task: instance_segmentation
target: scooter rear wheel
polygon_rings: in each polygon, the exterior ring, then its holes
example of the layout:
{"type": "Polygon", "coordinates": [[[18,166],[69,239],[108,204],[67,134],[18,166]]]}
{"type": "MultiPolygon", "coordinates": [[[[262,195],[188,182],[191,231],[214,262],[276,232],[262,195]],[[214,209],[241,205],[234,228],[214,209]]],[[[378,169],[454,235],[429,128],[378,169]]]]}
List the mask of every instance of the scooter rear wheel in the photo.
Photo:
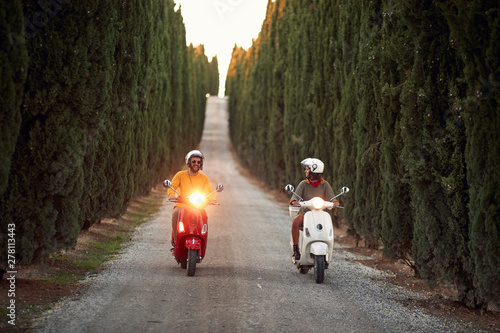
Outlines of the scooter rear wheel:
{"type": "Polygon", "coordinates": [[[198,258],[198,252],[197,250],[189,249],[188,252],[187,271],[187,275],[190,276],[194,276],[196,267],[196,263],[198,258]]]}
{"type": "Polygon", "coordinates": [[[325,256],[315,256],[314,274],[316,282],[318,284],[323,282],[324,278],[325,260],[325,256]]]}

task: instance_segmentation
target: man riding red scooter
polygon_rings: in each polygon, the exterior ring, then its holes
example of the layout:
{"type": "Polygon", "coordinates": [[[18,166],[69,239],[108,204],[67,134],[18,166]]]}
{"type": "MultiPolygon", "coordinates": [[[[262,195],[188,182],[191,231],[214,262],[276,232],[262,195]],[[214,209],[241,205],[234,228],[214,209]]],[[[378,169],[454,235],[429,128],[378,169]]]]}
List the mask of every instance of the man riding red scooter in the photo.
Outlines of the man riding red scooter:
{"type": "Polygon", "coordinates": [[[223,187],[220,183],[214,192],[206,175],[199,171],[203,169],[204,155],[198,150],[192,150],[186,155],[185,160],[188,167],[188,170],[178,172],[171,181],[167,180],[164,181],[164,186],[168,188],[169,201],[175,202],[172,217],[172,254],[182,268],[188,268],[188,276],[194,275],[196,263],[204,259],[207,242],[208,229],[207,218],[205,208],[207,205],[216,204],[213,193],[222,191],[223,187]]]}

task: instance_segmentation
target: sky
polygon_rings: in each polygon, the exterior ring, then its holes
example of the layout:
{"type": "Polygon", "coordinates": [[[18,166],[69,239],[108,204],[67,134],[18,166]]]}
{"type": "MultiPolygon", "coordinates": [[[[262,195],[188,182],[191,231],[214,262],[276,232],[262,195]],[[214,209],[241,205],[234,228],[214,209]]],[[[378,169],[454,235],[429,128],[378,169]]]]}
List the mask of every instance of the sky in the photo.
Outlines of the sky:
{"type": "Polygon", "coordinates": [[[225,87],[225,79],[230,61],[232,50],[235,44],[247,49],[252,45],[252,39],[257,38],[265,17],[268,0],[174,0],[177,9],[180,4],[181,12],[185,23],[187,44],[193,43],[194,47],[203,44],[205,48],[205,53],[210,61],[216,54],[219,63],[220,81],[219,96],[223,96],[225,87]]]}

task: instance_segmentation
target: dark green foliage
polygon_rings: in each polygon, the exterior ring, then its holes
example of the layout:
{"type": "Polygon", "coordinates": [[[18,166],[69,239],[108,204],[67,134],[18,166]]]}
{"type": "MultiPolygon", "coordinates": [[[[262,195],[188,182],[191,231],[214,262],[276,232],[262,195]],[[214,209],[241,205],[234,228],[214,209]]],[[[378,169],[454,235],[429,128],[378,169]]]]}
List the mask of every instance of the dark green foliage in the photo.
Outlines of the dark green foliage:
{"type": "Polygon", "coordinates": [[[23,88],[26,77],[28,66],[28,60],[26,46],[23,39],[23,31],[24,23],[23,19],[22,2],[19,0],[3,1],[0,5],[0,63],[2,64],[0,68],[0,104],[1,108],[0,119],[0,195],[2,195],[8,183],[8,177],[11,166],[11,159],[19,133],[21,121],[21,115],[20,106],[23,96],[23,88]]]}
{"type": "Polygon", "coordinates": [[[457,84],[456,79],[461,75],[462,65],[455,53],[449,52],[449,28],[439,9],[429,4],[416,2],[404,15],[408,43],[414,51],[413,64],[408,68],[411,72],[404,83],[401,96],[402,106],[401,118],[402,136],[404,142],[403,155],[405,167],[409,172],[410,193],[413,212],[414,235],[412,248],[413,258],[421,276],[431,286],[438,282],[451,283],[459,289],[459,299],[467,299],[474,290],[468,290],[471,277],[467,264],[470,253],[467,248],[469,223],[465,209],[468,199],[465,187],[464,150],[465,136],[463,123],[453,106],[453,99],[449,99],[451,89],[457,84]],[[434,29],[423,29],[430,26],[434,29]]]}
{"type": "MultiPolygon", "coordinates": [[[[500,26],[499,4],[494,1],[452,1],[453,5],[446,8],[448,21],[452,31],[451,35],[452,45],[457,51],[464,63],[463,80],[466,84],[465,93],[456,95],[457,106],[461,109],[465,124],[466,142],[465,157],[468,191],[470,200],[467,213],[470,220],[468,249],[471,255],[471,267],[474,277],[472,285],[477,289],[478,300],[494,301],[499,303],[500,287],[499,281],[500,273],[500,170],[499,166],[500,138],[498,134],[500,123],[499,105],[500,97],[500,26]]],[[[481,304],[476,298],[469,301],[474,302],[481,304]]]]}
{"type": "Polygon", "coordinates": [[[416,269],[412,259],[411,247],[413,235],[413,218],[408,180],[409,176],[402,157],[403,141],[401,135],[401,107],[400,103],[401,87],[406,77],[407,69],[412,58],[411,53],[406,47],[407,40],[404,17],[399,14],[400,10],[391,4],[384,4],[379,13],[380,17],[390,17],[384,20],[381,28],[382,38],[377,56],[380,64],[380,93],[374,95],[377,100],[377,111],[380,124],[381,146],[382,156],[380,161],[381,186],[380,191],[382,211],[381,215],[382,225],[382,236],[384,255],[389,258],[403,260],[410,266],[416,269]]]}
{"type": "Polygon", "coordinates": [[[243,164],[249,167],[255,172],[261,174],[266,181],[272,186],[279,184],[276,180],[285,181],[284,175],[276,168],[268,168],[267,163],[277,163],[283,168],[285,164],[283,160],[282,138],[283,128],[282,120],[284,111],[282,82],[283,78],[287,51],[286,46],[286,34],[276,34],[278,26],[284,26],[280,19],[283,7],[283,2],[277,1],[268,3],[268,9],[260,37],[247,52],[235,47],[233,51],[233,58],[228,71],[228,77],[226,81],[226,94],[230,94],[230,103],[235,109],[239,104],[244,109],[238,114],[230,113],[229,121],[232,140],[237,143],[236,148],[243,164]],[[249,97],[257,95],[266,97],[255,100],[249,97]],[[272,59],[282,59],[274,64],[272,59]],[[258,159],[262,160],[262,163],[254,163],[258,159]]]}
{"type": "Polygon", "coordinates": [[[299,163],[305,157],[318,157],[326,162],[325,178],[336,188],[346,184],[353,190],[343,201],[345,208],[342,215],[351,232],[365,240],[365,246],[379,247],[381,241],[386,257],[403,260],[430,285],[442,284],[454,286],[458,291],[457,298],[470,306],[482,306],[500,299],[498,284],[500,261],[499,210],[498,206],[500,173],[497,160],[500,155],[498,101],[500,57],[498,3],[479,1],[384,1],[310,0],[283,2],[270,0],[261,33],[248,50],[235,47],[226,82],[226,93],[229,97],[231,139],[242,161],[253,172],[276,189],[289,182],[296,183],[304,176],[299,163]]]}
{"type": "Polygon", "coordinates": [[[356,177],[353,188],[353,195],[354,205],[352,221],[356,230],[364,238],[366,246],[378,249],[381,230],[381,211],[379,162],[381,155],[380,126],[378,116],[376,112],[377,108],[375,97],[379,90],[378,75],[378,67],[375,60],[380,57],[378,35],[379,28],[376,15],[380,12],[380,8],[372,3],[361,4],[355,11],[361,13],[359,17],[352,15],[355,19],[349,24],[353,26],[359,26],[361,30],[355,30],[356,34],[351,41],[351,45],[359,45],[352,55],[352,66],[354,86],[354,90],[359,97],[355,105],[355,121],[353,125],[353,133],[356,140],[356,177]]]}
{"type": "Polygon", "coordinates": [[[214,56],[210,62],[208,66],[207,72],[208,76],[207,80],[208,88],[207,87],[209,95],[213,95],[217,96],[219,92],[219,68],[217,56],[214,56]]]}
{"type": "MultiPolygon", "coordinates": [[[[198,144],[203,126],[206,97],[209,88],[218,89],[218,75],[207,76],[217,69],[210,65],[201,46],[196,54],[188,52],[181,12],[174,12],[174,1],[124,2],[107,0],[93,1],[92,5],[82,2],[29,0],[21,2],[11,1],[1,6],[0,15],[2,46],[2,122],[0,182],[0,217],[2,234],[12,222],[16,227],[16,255],[26,262],[46,258],[51,252],[72,247],[81,229],[86,228],[106,217],[117,217],[123,213],[133,198],[148,193],[153,186],[179,166],[186,152],[198,144]],[[4,37],[18,34],[12,48],[4,37]],[[23,17],[27,18],[26,31],[22,31],[23,17]]],[[[7,254],[5,241],[0,243],[1,259],[7,254]]]]}

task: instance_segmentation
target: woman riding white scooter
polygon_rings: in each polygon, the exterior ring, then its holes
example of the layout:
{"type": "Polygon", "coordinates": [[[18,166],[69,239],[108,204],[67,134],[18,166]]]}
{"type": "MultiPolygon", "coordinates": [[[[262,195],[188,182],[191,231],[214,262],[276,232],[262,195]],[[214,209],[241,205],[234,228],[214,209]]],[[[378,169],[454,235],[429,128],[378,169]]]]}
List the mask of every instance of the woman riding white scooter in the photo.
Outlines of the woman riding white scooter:
{"type": "MultiPolygon", "coordinates": [[[[322,174],[324,170],[324,163],[320,160],[316,158],[306,158],[301,163],[305,168],[306,179],[300,182],[295,192],[290,201],[290,205],[299,206],[298,201],[301,197],[305,201],[309,200],[315,197],[319,197],[326,201],[327,201],[335,196],[332,188],[329,183],[322,178],[322,174]]],[[[307,209],[301,208],[297,216],[293,219],[291,232],[293,245],[293,257],[296,261],[300,260],[300,251],[298,246],[299,236],[299,228],[303,226],[304,214],[307,209]]]]}

